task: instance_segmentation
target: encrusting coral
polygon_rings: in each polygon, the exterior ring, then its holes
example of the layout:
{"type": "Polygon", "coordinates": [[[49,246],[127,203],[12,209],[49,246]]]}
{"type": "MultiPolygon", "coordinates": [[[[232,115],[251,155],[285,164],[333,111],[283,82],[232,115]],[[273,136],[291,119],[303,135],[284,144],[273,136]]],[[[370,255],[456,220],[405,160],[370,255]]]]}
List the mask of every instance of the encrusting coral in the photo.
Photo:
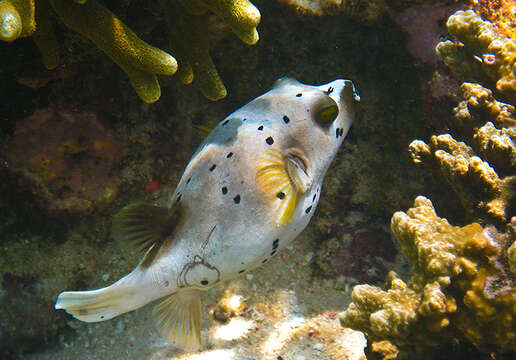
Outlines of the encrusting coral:
{"type": "Polygon", "coordinates": [[[458,141],[448,134],[436,136],[432,136],[428,144],[416,139],[410,144],[409,149],[415,163],[425,165],[443,177],[451,187],[460,201],[468,219],[487,219],[498,225],[502,225],[509,221],[514,190],[516,166],[516,132],[513,106],[496,101],[493,97],[491,91],[477,84],[464,83],[460,90],[462,100],[454,110],[454,127],[471,146],[464,142],[458,141]]]}
{"type": "Polygon", "coordinates": [[[437,53],[461,81],[491,82],[495,84],[497,91],[511,101],[516,100],[516,41],[498,33],[495,26],[490,21],[485,21],[472,10],[465,11],[461,10],[449,17],[446,25],[449,33],[453,40],[447,40],[439,43],[436,48],[437,53]]]}
{"type": "Polygon", "coordinates": [[[494,24],[499,32],[513,39],[516,39],[516,11],[513,10],[516,5],[516,0],[470,0],[471,3],[474,9],[482,18],[491,22],[494,24]]]}
{"type": "MultiPolygon", "coordinates": [[[[65,25],[90,40],[116,63],[128,76],[138,95],[147,103],[153,103],[159,99],[161,91],[156,75],[172,75],[179,69],[175,58],[164,51],[150,45],[141,39],[111,11],[95,0],[1,0],[0,5],[0,40],[11,42],[19,38],[32,36],[40,50],[46,67],[51,70],[59,65],[59,49],[48,13],[48,1],[65,25]]],[[[205,96],[211,100],[218,100],[226,96],[226,90],[209,55],[209,43],[206,17],[209,9],[223,20],[241,40],[250,45],[255,44],[259,38],[256,28],[260,21],[260,14],[257,8],[247,0],[163,0],[162,4],[166,11],[171,45],[180,60],[180,80],[187,85],[193,81],[195,73],[199,87],[205,96]]]]}
{"type": "Polygon", "coordinates": [[[516,351],[516,292],[515,273],[510,271],[508,263],[508,248],[512,249],[516,238],[515,225],[508,224],[506,234],[500,234],[492,228],[482,228],[477,222],[461,227],[451,226],[446,219],[438,217],[430,200],[421,196],[414,201],[414,207],[406,212],[396,212],[391,221],[391,229],[404,254],[412,264],[413,274],[406,283],[391,272],[386,291],[371,285],[360,285],[355,287],[352,294],[353,301],[340,317],[341,325],[366,332],[370,340],[388,340],[399,346],[411,345],[421,347],[443,343],[458,335],[467,339],[483,351],[516,351]]]}

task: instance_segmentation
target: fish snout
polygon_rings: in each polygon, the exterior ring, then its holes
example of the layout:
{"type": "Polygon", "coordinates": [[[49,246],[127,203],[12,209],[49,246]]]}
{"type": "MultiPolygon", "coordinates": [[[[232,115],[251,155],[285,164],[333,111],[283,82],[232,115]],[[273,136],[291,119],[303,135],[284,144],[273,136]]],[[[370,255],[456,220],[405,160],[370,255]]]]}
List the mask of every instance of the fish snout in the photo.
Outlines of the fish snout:
{"type": "Polygon", "coordinates": [[[353,82],[348,79],[338,79],[326,84],[318,87],[323,91],[337,103],[339,108],[339,113],[334,122],[338,127],[343,128],[341,136],[345,136],[354,118],[356,105],[360,100],[360,96],[353,82]]]}

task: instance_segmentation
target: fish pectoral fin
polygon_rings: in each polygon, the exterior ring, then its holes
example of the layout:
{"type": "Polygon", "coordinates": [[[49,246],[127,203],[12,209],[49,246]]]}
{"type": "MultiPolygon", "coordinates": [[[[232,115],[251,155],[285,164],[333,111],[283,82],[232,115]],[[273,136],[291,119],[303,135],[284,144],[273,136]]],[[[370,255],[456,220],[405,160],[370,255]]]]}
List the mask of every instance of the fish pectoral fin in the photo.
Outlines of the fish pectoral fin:
{"type": "Polygon", "coordinates": [[[136,249],[145,254],[145,258],[141,262],[140,266],[147,267],[152,263],[161,246],[170,236],[177,224],[181,213],[179,204],[176,204],[170,209],[159,207],[144,203],[134,203],[123,208],[113,219],[112,228],[111,232],[115,240],[124,243],[127,247],[136,249]]]}
{"type": "Polygon", "coordinates": [[[159,304],[153,309],[153,313],[156,317],[156,323],[162,336],[171,344],[184,350],[189,351],[196,351],[200,349],[201,345],[200,334],[201,312],[200,290],[185,290],[180,292],[173,294],[159,304]]]}
{"type": "Polygon", "coordinates": [[[293,185],[299,193],[303,193],[307,192],[311,187],[313,182],[310,170],[308,166],[308,161],[304,155],[300,150],[293,148],[295,149],[289,149],[286,155],[286,169],[289,177],[293,185]]]}

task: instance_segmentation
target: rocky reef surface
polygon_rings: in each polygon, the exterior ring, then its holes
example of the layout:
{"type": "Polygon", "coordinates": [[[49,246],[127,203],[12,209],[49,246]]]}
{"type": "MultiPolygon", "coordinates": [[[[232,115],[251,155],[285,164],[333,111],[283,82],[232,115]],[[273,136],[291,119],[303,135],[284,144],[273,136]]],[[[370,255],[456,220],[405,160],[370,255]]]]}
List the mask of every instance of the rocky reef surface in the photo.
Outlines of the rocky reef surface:
{"type": "MultiPolygon", "coordinates": [[[[47,6],[60,52],[56,68],[36,41],[36,31],[20,34],[17,41],[0,43],[2,98],[0,105],[0,237],[0,357],[38,359],[148,358],[153,359],[369,359],[420,356],[420,348],[430,357],[483,359],[488,351],[503,359],[499,350],[514,351],[510,317],[511,293],[516,254],[512,236],[514,155],[513,94],[497,83],[510,84],[509,55],[497,55],[495,66],[463,77],[454,70],[448,71],[431,50],[446,33],[445,19],[464,4],[453,1],[252,1],[259,13],[240,27],[212,4],[240,4],[249,8],[249,1],[170,1],[181,13],[171,16],[173,9],[146,0],[81,2],[51,0],[47,6]],[[138,261],[138,255],[123,250],[110,236],[111,216],[132,200],[165,203],[202,135],[230,112],[267,90],[278,76],[290,75],[306,83],[322,83],[341,77],[354,79],[363,98],[354,125],[326,178],[320,205],[311,225],[292,246],[266,266],[210,291],[205,298],[202,338],[207,347],[197,354],[183,354],[167,345],[153,328],[149,306],[104,323],[84,324],[52,309],[57,294],[64,289],[89,289],[106,285],[130,271],[138,261]],[[175,76],[160,76],[158,88],[152,84],[148,105],[122,63],[106,58],[110,51],[86,41],[87,21],[74,21],[87,13],[63,16],[55,6],[83,9],[85,5],[102,7],[112,20],[128,24],[139,40],[170,52],[179,65],[175,76]],[[346,323],[365,333],[341,327],[338,315],[351,302],[357,322],[348,314],[346,323]],[[185,49],[174,48],[172,36],[181,25],[191,30],[174,44],[191,45],[185,49]],[[419,193],[433,201],[418,198],[414,209],[396,215],[392,234],[388,222],[395,211],[409,208],[419,193]],[[177,86],[193,79],[186,63],[191,63],[199,91],[191,86],[177,86]],[[492,327],[498,348],[493,350],[484,335],[492,327]],[[435,251],[417,255],[416,249],[427,249],[432,239],[440,245],[435,251]],[[433,270],[432,255],[444,266],[441,274],[433,270]],[[387,287],[384,291],[378,287],[391,269],[387,287]],[[375,326],[364,318],[377,313],[375,326]],[[411,234],[422,226],[428,236],[411,234]]],[[[32,4],[36,12],[35,22],[44,30],[44,20],[38,20],[37,10],[45,1],[28,2],[0,0],[0,15],[7,5],[32,4]]],[[[457,13],[466,29],[476,35],[479,28],[468,26],[466,18],[481,25],[485,22],[468,13],[457,13]]],[[[468,63],[487,53],[465,49],[468,63]]],[[[467,44],[456,35],[451,35],[451,44],[467,44]]],[[[493,39],[506,34],[495,24],[493,39]]],[[[155,80],[159,72],[145,70],[146,76],[155,80]]],[[[157,57],[172,63],[170,54],[157,57]]]]}

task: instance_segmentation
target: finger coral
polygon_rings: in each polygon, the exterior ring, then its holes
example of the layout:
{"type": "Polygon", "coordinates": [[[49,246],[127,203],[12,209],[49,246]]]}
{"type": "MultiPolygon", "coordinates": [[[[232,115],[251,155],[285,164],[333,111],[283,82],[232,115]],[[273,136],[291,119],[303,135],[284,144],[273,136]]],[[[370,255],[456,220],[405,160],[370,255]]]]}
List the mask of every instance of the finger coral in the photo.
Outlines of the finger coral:
{"type": "Polygon", "coordinates": [[[373,340],[388,340],[397,345],[414,345],[420,348],[445,342],[458,334],[467,339],[483,351],[516,351],[516,317],[514,310],[516,303],[516,291],[515,274],[509,270],[507,260],[509,247],[516,239],[514,225],[508,225],[504,235],[491,228],[482,228],[477,222],[461,227],[452,226],[446,219],[438,217],[430,200],[421,196],[415,199],[414,207],[405,212],[396,212],[391,221],[391,229],[404,255],[411,261],[413,273],[406,283],[391,272],[386,291],[371,285],[360,285],[355,287],[352,294],[353,301],[341,315],[341,325],[363,331],[373,340]]]}
{"type": "Polygon", "coordinates": [[[472,10],[465,11],[461,10],[449,17],[446,25],[448,32],[452,39],[441,42],[436,46],[436,52],[450,68],[460,80],[494,83],[497,91],[511,101],[516,100],[516,41],[498,33],[495,27],[491,22],[485,21],[472,10]]]}
{"type": "MultiPolygon", "coordinates": [[[[116,63],[128,76],[133,87],[142,100],[148,103],[153,103],[159,99],[161,91],[156,75],[172,75],[177,71],[178,65],[175,58],[164,51],[150,45],[141,39],[113,13],[96,0],[2,0],[0,4],[0,40],[11,42],[19,38],[32,36],[43,55],[43,62],[49,70],[58,66],[59,62],[58,46],[48,13],[49,1],[51,6],[66,26],[90,40],[116,63]]],[[[256,28],[260,21],[260,14],[257,8],[247,0],[167,0],[162,2],[165,9],[169,26],[171,46],[180,60],[180,80],[186,84],[191,83],[196,75],[198,85],[205,96],[211,100],[217,100],[226,96],[226,90],[209,55],[209,44],[207,24],[207,12],[211,11],[221,18],[241,40],[250,45],[255,44],[259,38],[256,28]]]]}
{"type": "Polygon", "coordinates": [[[427,165],[432,171],[444,178],[454,191],[469,219],[489,219],[499,226],[509,221],[514,190],[516,166],[516,132],[513,106],[496,101],[493,97],[491,91],[477,84],[464,83],[461,87],[462,100],[454,110],[454,125],[457,131],[471,146],[464,142],[458,141],[449,134],[432,136],[428,144],[418,140],[411,142],[409,149],[415,163],[427,165]]]}

